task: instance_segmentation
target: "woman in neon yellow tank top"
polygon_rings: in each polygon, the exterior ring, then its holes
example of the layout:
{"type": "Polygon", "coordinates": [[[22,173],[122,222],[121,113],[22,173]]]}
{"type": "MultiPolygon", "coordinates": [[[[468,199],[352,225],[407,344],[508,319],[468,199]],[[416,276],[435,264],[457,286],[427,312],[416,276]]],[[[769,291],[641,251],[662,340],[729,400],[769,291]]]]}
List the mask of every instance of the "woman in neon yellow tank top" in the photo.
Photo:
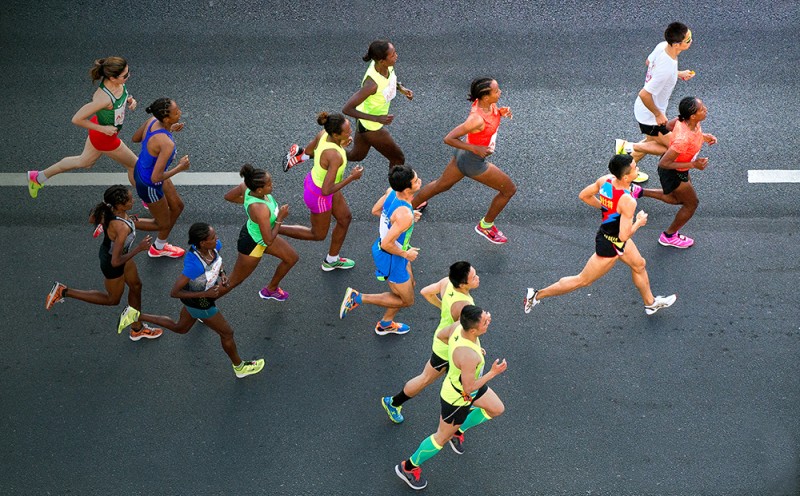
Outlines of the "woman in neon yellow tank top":
{"type": "MultiPolygon", "coordinates": [[[[362,161],[373,147],[389,160],[389,169],[394,165],[401,165],[406,162],[403,152],[390,135],[386,127],[393,122],[394,115],[389,114],[390,103],[398,91],[412,101],[414,92],[405,87],[398,81],[394,68],[398,56],[394,46],[387,40],[378,40],[371,43],[366,54],[361,58],[370,64],[362,79],[361,87],[345,104],[342,111],[345,115],[358,119],[353,148],[347,152],[347,160],[355,162],[362,161]]],[[[292,144],[284,162],[285,171],[313,156],[313,150],[300,148],[297,144],[292,144]]]]}
{"type": "Polygon", "coordinates": [[[131,111],[136,108],[137,102],[127,91],[126,83],[130,75],[130,69],[126,60],[121,57],[108,57],[95,60],[90,73],[93,82],[101,81],[91,101],[79,109],[72,118],[72,123],[89,131],[83,151],[79,156],[66,157],[42,171],[33,170],[27,171],[29,193],[32,198],[37,198],[38,192],[47,180],[58,174],[79,168],[91,168],[102,155],[106,155],[123,165],[127,170],[130,183],[134,186],[133,171],[137,157],[118,137],[124,121],[126,107],[131,111]]]}
{"type": "Polygon", "coordinates": [[[229,278],[229,286],[220,289],[220,297],[229,292],[244,281],[257,267],[264,253],[271,255],[281,260],[268,284],[258,292],[261,299],[272,299],[284,302],[290,294],[279,287],[279,283],[296,263],[300,257],[288,242],[278,236],[280,227],[288,214],[288,204],[279,206],[272,196],[273,187],[270,174],[249,164],[245,164],[239,172],[245,181],[232,189],[224,197],[227,201],[243,205],[248,218],[240,233],[237,248],[239,253],[233,270],[229,278]]]}
{"type": "Polygon", "coordinates": [[[281,227],[280,234],[297,239],[319,241],[325,239],[329,230],[332,214],[337,222],[332,234],[329,252],[321,267],[323,271],[352,268],[355,264],[352,260],[338,256],[353,216],[342,192],[343,188],[362,176],[363,169],[360,165],[353,168],[348,176],[344,178],[347,159],[344,148],[352,142],[350,122],[341,114],[321,112],[317,118],[318,124],[324,127],[308,145],[308,149],[315,149],[314,166],[305,178],[304,187],[304,200],[310,211],[311,227],[295,225],[281,227]]]}

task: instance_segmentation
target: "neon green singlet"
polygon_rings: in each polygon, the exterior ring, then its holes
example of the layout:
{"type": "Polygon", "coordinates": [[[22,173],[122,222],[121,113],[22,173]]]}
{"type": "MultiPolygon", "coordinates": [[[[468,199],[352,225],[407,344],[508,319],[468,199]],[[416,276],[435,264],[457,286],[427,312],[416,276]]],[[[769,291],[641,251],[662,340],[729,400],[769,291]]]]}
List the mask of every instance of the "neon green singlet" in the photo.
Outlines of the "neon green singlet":
{"type": "Polygon", "coordinates": [[[125,85],[123,83],[123,91],[120,97],[116,98],[110,90],[101,82],[99,88],[110,97],[113,109],[102,109],[96,112],[97,119],[99,125],[107,126],[112,125],[117,127],[118,131],[122,129],[123,122],[125,117],[125,105],[128,97],[128,93],[125,85]]]}
{"type": "MultiPolygon", "coordinates": [[[[443,400],[454,406],[462,406],[470,404],[470,401],[466,401],[456,389],[463,391],[463,386],[461,382],[461,370],[453,363],[453,355],[455,350],[460,347],[466,347],[476,352],[481,359],[475,371],[475,379],[481,378],[485,362],[478,337],[474,343],[462,336],[462,327],[459,325],[454,331],[449,340],[448,351],[449,368],[445,379],[442,384],[440,395],[443,400]]],[[[468,391],[469,395],[475,391],[468,391]]]]}
{"type": "MultiPolygon", "coordinates": [[[[397,78],[394,72],[394,66],[388,68],[388,78],[381,75],[375,68],[375,61],[372,60],[362,80],[362,87],[367,77],[370,77],[377,85],[377,89],[375,93],[367,97],[361,104],[356,107],[357,111],[376,116],[387,115],[389,110],[390,102],[396,95],[397,78]]],[[[378,130],[384,125],[374,121],[359,119],[359,123],[367,130],[372,131],[378,130]]]]}
{"type": "Polygon", "coordinates": [[[335,184],[342,181],[344,171],[347,164],[347,160],[346,151],[338,144],[327,141],[328,133],[324,132],[319,141],[317,146],[314,151],[314,164],[311,171],[312,179],[314,183],[317,187],[322,188],[324,180],[327,174],[327,170],[323,169],[320,164],[321,156],[324,151],[331,149],[338,151],[342,158],[342,163],[336,173],[335,184]]]}
{"type": "Polygon", "coordinates": [[[456,291],[451,282],[448,281],[445,292],[441,299],[441,312],[439,324],[434,334],[432,349],[433,353],[446,361],[448,358],[448,345],[437,338],[437,334],[446,327],[454,323],[451,312],[451,308],[454,303],[461,301],[465,301],[469,304],[474,304],[472,296],[456,291]]]}
{"type": "Polygon", "coordinates": [[[250,218],[249,210],[249,206],[255,203],[261,203],[266,204],[270,211],[270,228],[273,228],[276,221],[278,206],[271,194],[266,195],[266,200],[252,196],[249,189],[246,189],[244,196],[244,209],[248,217],[247,224],[248,233],[255,242],[260,245],[265,246],[259,225],[250,218]]]}

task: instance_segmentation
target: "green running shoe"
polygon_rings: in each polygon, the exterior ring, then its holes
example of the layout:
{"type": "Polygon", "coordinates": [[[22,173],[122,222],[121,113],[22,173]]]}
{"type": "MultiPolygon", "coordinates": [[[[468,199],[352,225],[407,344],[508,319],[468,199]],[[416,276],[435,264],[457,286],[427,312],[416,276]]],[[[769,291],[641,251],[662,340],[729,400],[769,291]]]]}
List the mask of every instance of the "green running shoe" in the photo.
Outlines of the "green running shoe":
{"type": "Polygon", "coordinates": [[[353,260],[342,257],[339,257],[337,261],[331,262],[323,261],[321,268],[325,272],[332,271],[336,269],[350,269],[354,267],[355,263],[353,260]]]}
{"type": "Polygon", "coordinates": [[[122,330],[123,330],[138,320],[140,313],[139,311],[130,306],[126,306],[120,315],[118,323],[118,334],[121,334],[122,330]]]}

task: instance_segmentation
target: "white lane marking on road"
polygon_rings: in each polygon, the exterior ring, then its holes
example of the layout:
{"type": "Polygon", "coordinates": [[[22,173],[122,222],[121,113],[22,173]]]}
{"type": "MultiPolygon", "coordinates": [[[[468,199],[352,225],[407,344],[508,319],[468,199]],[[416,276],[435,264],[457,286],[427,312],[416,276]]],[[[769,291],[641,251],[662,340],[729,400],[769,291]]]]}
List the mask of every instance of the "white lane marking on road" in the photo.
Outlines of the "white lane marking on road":
{"type": "MultiPolygon", "coordinates": [[[[129,185],[127,174],[123,173],[65,173],[56,176],[46,182],[46,187],[55,186],[108,186],[116,184],[129,185]]],[[[238,185],[243,181],[237,172],[183,172],[171,178],[175,185],[238,185]]],[[[27,180],[26,172],[19,173],[0,173],[0,186],[27,186],[27,180]]]]}
{"type": "Polygon", "coordinates": [[[800,183],[800,170],[748,170],[748,183],[800,183]]]}

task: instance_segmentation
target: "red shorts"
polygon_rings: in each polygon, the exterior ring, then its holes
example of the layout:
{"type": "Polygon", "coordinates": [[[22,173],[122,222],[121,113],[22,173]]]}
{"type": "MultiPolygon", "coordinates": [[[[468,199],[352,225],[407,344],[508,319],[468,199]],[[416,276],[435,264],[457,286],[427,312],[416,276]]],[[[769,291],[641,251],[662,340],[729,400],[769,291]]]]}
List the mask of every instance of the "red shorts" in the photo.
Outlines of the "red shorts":
{"type": "MultiPolygon", "coordinates": [[[[94,148],[99,151],[112,151],[117,149],[120,145],[121,141],[118,137],[118,132],[110,136],[103,133],[89,129],[89,140],[94,148]]],[[[97,116],[95,114],[89,121],[95,124],[98,124],[97,116]]]]}

